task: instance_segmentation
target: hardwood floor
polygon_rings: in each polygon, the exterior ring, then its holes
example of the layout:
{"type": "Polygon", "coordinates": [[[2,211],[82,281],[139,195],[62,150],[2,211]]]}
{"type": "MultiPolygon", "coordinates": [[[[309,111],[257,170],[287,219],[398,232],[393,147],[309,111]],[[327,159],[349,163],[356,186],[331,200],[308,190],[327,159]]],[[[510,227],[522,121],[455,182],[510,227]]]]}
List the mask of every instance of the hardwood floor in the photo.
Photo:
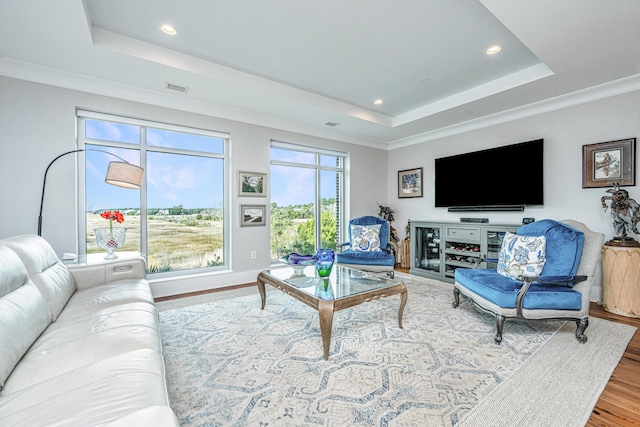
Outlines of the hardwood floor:
{"type": "MultiPolygon", "coordinates": [[[[630,342],[619,364],[612,375],[610,380],[600,397],[586,426],[592,427],[596,426],[603,427],[617,427],[640,426],[640,332],[637,331],[630,342]]],[[[640,319],[624,317],[607,312],[599,305],[591,303],[590,312],[591,316],[631,325],[640,329],[640,319]]]]}
{"type": "MultiPolygon", "coordinates": [[[[613,373],[598,401],[586,425],[588,427],[623,427],[640,426],[640,332],[636,332],[629,344],[619,364],[613,373]]],[[[591,303],[590,310],[591,316],[634,326],[640,330],[640,318],[630,318],[609,313],[596,303],[591,303]]],[[[255,282],[218,289],[166,297],[156,299],[157,302],[163,301],[206,293],[223,291],[251,286],[256,286],[255,282]]],[[[396,271],[408,273],[408,269],[396,268],[396,271]]],[[[576,400],[581,396],[574,396],[576,400]]]]}

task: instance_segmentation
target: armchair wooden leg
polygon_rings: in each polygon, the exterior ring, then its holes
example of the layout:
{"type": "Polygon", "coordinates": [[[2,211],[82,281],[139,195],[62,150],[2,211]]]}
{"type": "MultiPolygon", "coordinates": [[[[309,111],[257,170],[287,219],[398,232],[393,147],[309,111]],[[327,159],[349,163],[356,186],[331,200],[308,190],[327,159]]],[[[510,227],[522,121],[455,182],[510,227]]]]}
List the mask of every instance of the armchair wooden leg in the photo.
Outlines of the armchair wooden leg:
{"type": "Polygon", "coordinates": [[[506,319],[504,316],[497,315],[496,318],[496,324],[497,332],[494,338],[495,343],[499,345],[501,344],[502,339],[503,329],[504,323],[506,319]]]}
{"type": "Polygon", "coordinates": [[[454,301],[452,304],[453,308],[457,308],[459,304],[460,300],[460,292],[458,288],[454,287],[453,289],[454,301]]]}
{"type": "Polygon", "coordinates": [[[579,342],[583,344],[587,342],[587,337],[584,333],[584,332],[588,326],[588,318],[584,318],[586,319],[576,320],[576,323],[577,327],[575,335],[579,342]]]}

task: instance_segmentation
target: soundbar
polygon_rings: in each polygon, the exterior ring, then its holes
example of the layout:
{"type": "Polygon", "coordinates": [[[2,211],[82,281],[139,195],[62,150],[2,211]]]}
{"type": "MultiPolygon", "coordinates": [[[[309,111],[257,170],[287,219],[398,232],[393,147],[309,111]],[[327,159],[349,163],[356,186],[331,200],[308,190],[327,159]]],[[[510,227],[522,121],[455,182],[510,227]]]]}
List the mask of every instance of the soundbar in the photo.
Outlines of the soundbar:
{"type": "Polygon", "coordinates": [[[488,223],[490,219],[486,218],[460,218],[460,222],[467,223],[488,223]]]}
{"type": "Polygon", "coordinates": [[[520,205],[516,205],[514,206],[482,206],[460,207],[449,207],[447,212],[510,212],[524,212],[524,206],[520,205]]]}

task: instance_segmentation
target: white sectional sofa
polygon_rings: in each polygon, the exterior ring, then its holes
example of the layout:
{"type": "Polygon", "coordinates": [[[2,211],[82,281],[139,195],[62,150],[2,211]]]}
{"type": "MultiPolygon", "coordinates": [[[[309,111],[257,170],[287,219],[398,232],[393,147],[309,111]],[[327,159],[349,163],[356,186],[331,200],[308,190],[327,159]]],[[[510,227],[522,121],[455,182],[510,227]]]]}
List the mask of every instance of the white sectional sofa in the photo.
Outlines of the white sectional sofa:
{"type": "Polygon", "coordinates": [[[179,426],[178,422],[169,405],[162,352],[162,344],[157,313],[146,277],[143,259],[129,259],[91,265],[66,266],[59,259],[49,244],[43,238],[33,235],[23,235],[0,240],[0,426],[179,426]]]}

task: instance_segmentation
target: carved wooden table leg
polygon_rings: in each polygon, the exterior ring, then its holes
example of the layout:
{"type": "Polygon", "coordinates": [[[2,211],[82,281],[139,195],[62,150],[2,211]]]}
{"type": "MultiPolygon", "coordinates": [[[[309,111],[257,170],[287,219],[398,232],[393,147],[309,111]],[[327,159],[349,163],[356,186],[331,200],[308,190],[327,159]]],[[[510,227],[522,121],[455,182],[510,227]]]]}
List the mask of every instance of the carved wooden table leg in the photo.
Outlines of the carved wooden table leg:
{"type": "Polygon", "coordinates": [[[266,301],[265,284],[261,280],[257,280],[257,284],[259,292],[261,297],[262,305],[261,309],[264,309],[265,307],[266,301]]]}
{"type": "Polygon", "coordinates": [[[404,288],[401,292],[401,300],[398,315],[398,320],[399,326],[402,330],[403,329],[402,320],[404,309],[407,302],[408,297],[408,293],[406,287],[403,283],[404,288]]]}
{"type": "Polygon", "coordinates": [[[332,328],[332,324],[334,309],[334,301],[320,300],[318,308],[319,316],[319,320],[322,339],[324,351],[324,360],[328,360],[330,348],[330,343],[332,328]]]}

